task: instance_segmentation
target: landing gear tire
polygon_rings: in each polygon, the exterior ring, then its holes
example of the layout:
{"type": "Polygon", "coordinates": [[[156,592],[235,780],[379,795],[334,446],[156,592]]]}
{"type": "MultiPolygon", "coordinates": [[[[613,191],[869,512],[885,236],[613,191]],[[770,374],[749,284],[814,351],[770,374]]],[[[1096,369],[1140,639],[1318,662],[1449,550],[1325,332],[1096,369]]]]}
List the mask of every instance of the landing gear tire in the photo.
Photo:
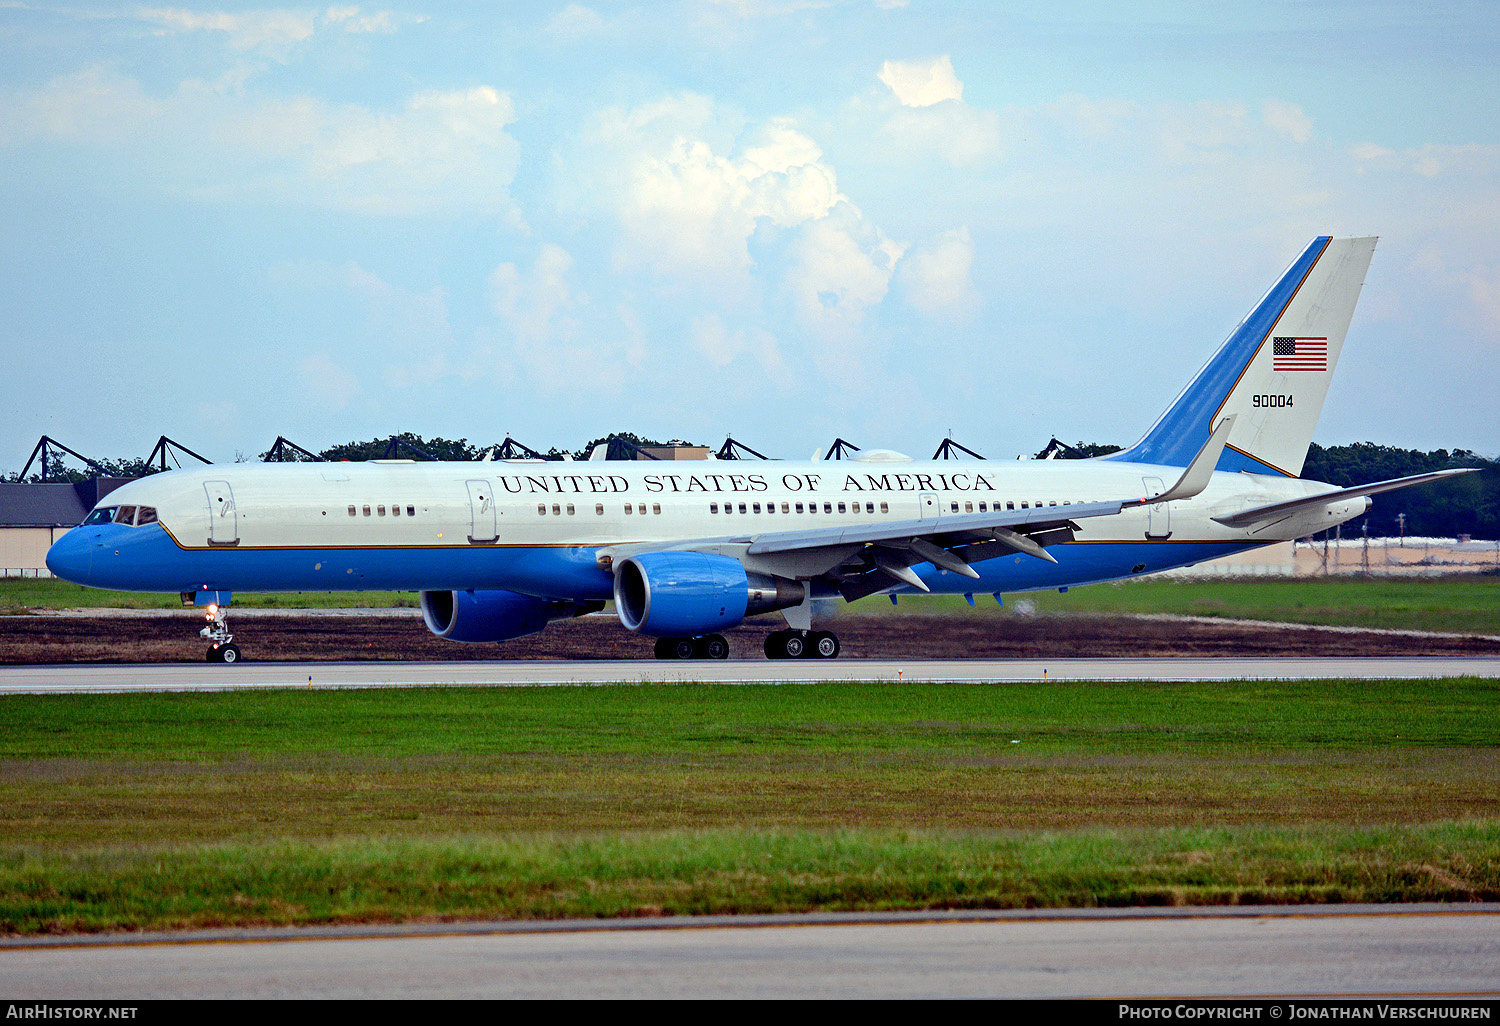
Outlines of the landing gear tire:
{"type": "Polygon", "coordinates": [[[824,631],[816,631],[809,636],[810,650],[809,654],[816,658],[827,659],[836,658],[840,651],[840,644],[837,638],[833,633],[824,631]]]}
{"type": "Polygon", "coordinates": [[[698,651],[694,652],[698,657],[719,660],[728,658],[729,648],[727,641],[722,635],[712,634],[696,639],[695,647],[698,651]]]}
{"type": "Polygon", "coordinates": [[[233,644],[214,645],[208,649],[205,657],[207,661],[231,664],[239,662],[241,657],[239,648],[233,644]]]}
{"type": "Polygon", "coordinates": [[[765,639],[765,653],[769,659],[800,658],[836,658],[841,650],[837,636],[827,631],[805,632],[794,630],[782,630],[770,633],[765,639]]]}

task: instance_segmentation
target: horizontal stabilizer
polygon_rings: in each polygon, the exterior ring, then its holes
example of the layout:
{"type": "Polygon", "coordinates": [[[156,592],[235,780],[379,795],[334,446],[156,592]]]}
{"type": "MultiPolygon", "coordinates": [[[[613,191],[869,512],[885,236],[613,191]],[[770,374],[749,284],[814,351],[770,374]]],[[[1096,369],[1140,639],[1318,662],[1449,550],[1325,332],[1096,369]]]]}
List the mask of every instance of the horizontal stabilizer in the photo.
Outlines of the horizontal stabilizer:
{"type": "Polygon", "coordinates": [[[1215,521],[1226,526],[1238,528],[1283,516],[1300,509],[1325,505],[1345,499],[1373,495],[1473,472],[1479,468],[1463,468],[1428,473],[1347,488],[1253,508],[1232,514],[1212,517],[1215,521]]]}

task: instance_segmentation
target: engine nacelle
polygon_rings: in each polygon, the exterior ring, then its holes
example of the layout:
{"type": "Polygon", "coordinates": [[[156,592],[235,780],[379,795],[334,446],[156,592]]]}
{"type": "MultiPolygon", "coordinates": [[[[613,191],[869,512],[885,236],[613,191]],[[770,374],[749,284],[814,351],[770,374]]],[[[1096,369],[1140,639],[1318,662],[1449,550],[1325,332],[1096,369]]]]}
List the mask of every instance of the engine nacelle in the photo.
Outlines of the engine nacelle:
{"type": "Polygon", "coordinates": [[[626,628],[656,637],[693,637],[735,626],[748,615],[800,605],[806,594],[805,583],[748,572],[738,560],[727,556],[683,551],[668,551],[631,556],[615,562],[614,597],[618,616],[626,628]]]}
{"type": "Polygon", "coordinates": [[[539,632],[552,620],[576,616],[602,608],[603,603],[581,603],[554,601],[501,590],[487,591],[425,591],[421,593],[421,608],[426,625],[434,634],[447,640],[478,643],[506,641],[539,632]]]}

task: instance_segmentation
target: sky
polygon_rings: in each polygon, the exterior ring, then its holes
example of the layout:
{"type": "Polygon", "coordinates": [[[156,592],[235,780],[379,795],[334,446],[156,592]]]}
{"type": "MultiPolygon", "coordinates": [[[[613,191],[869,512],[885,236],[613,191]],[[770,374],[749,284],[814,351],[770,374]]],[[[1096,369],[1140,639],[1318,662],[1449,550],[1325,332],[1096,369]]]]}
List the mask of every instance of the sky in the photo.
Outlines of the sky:
{"type": "Polygon", "coordinates": [[[144,456],[162,433],[217,461],[256,457],[280,434],[309,449],[399,432],[569,448],[616,431],[717,445],[729,434],[768,455],[804,459],[836,438],[925,457],[947,436],[993,459],[1038,451],[1050,437],[1127,444],[1139,437],[1310,239],[1324,233],[1382,237],[1315,439],[1500,453],[1500,5],[1493,3],[947,3],[904,0],[664,0],[660,2],[166,7],[0,0],[0,473],[18,470],[42,433],[94,457],[144,456]]]}

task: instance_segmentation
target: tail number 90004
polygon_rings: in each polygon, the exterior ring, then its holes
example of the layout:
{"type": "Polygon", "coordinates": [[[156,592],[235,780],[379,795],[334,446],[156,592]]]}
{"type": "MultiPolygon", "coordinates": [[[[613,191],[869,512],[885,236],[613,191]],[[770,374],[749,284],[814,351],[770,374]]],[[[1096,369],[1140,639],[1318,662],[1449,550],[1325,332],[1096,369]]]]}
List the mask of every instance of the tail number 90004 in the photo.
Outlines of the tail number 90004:
{"type": "Polygon", "coordinates": [[[1294,406],[1292,394],[1255,394],[1252,398],[1252,406],[1256,408],[1289,408],[1294,406]]]}

